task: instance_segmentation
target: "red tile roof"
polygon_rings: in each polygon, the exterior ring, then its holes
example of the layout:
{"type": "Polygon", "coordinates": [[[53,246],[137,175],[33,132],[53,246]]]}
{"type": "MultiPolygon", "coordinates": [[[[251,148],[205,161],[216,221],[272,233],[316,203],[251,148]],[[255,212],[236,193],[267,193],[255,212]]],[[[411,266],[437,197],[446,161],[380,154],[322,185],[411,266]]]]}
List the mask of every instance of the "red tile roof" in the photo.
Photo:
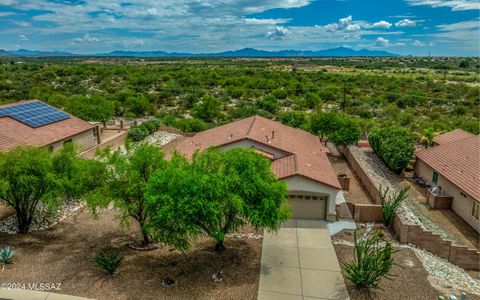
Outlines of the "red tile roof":
{"type": "Polygon", "coordinates": [[[254,116],[201,132],[186,140],[175,149],[181,153],[189,157],[197,150],[225,145],[238,141],[247,139],[277,149],[286,154],[286,156],[279,159],[273,160],[272,165],[273,172],[281,179],[296,175],[300,175],[310,179],[327,185],[337,189],[341,189],[336,174],[331,165],[326,154],[328,152],[327,148],[322,145],[317,137],[305,131],[293,128],[258,116],[254,116]]]}
{"type": "Polygon", "coordinates": [[[461,129],[456,129],[449,132],[436,136],[433,140],[436,144],[440,145],[452,142],[458,141],[474,136],[474,134],[473,134],[461,129]]]}
{"type": "MultiPolygon", "coordinates": [[[[45,146],[66,139],[95,127],[95,126],[87,122],[73,116],[68,119],[45,125],[37,128],[33,128],[25,124],[7,116],[0,117],[0,151],[7,151],[19,146],[45,146]]],[[[39,100],[33,99],[35,100],[28,100],[2,105],[0,107],[14,106],[17,105],[32,102],[42,102],[39,100]]]]}
{"type": "Polygon", "coordinates": [[[474,136],[455,142],[448,143],[436,146],[416,152],[417,158],[421,160],[434,169],[438,173],[457,186],[463,191],[479,202],[480,200],[480,136],[474,136]]]}

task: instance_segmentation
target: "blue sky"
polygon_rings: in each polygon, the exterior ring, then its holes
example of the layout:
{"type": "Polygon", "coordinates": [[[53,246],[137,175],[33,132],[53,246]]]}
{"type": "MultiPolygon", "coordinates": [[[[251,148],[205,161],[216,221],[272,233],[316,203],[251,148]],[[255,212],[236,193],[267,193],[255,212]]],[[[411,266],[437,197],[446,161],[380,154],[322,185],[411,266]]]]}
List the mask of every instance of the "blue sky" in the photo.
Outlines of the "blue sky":
{"type": "Polygon", "coordinates": [[[269,50],[291,49],[306,50],[318,50],[341,46],[357,49],[367,48],[409,55],[431,55],[478,56],[480,49],[480,1],[476,0],[236,0],[103,0],[99,1],[77,0],[0,0],[0,49],[13,50],[23,48],[37,50],[60,50],[78,53],[95,53],[116,50],[129,50],[142,51],[157,50],[198,53],[234,50],[246,47],[269,50]]]}

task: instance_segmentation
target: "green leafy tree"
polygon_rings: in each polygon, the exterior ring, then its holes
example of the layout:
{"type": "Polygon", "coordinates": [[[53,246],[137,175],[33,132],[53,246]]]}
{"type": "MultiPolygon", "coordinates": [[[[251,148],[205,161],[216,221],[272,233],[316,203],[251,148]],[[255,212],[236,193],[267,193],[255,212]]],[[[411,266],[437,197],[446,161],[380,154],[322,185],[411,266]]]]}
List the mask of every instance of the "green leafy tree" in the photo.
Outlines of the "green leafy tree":
{"type": "Polygon", "coordinates": [[[62,197],[80,197],[96,184],[94,178],[99,176],[92,172],[100,170],[98,162],[79,159],[71,147],[53,154],[45,148],[26,147],[15,149],[5,153],[0,153],[0,199],[2,199],[16,211],[19,233],[27,233],[40,204],[47,207],[56,208],[60,203],[62,197]]]}
{"type": "Polygon", "coordinates": [[[339,117],[336,113],[330,112],[325,113],[319,113],[313,114],[311,118],[310,125],[311,132],[315,134],[315,135],[319,135],[322,140],[326,136],[332,135],[339,126],[340,121],[339,117]]]}
{"type": "Polygon", "coordinates": [[[269,160],[250,149],[235,149],[228,151],[221,151],[214,149],[209,149],[202,153],[197,152],[190,163],[181,155],[176,154],[164,169],[156,171],[146,187],[150,214],[150,227],[155,237],[163,242],[181,250],[187,250],[190,246],[193,239],[200,234],[205,233],[216,241],[215,250],[220,253],[224,248],[225,235],[248,223],[257,229],[263,227],[276,231],[282,223],[291,216],[286,201],[286,185],[277,179],[271,170],[269,160]]]}
{"type": "Polygon", "coordinates": [[[303,128],[308,127],[308,120],[307,115],[305,112],[301,111],[293,111],[289,112],[284,112],[280,114],[280,120],[283,124],[296,128],[303,128]]]}
{"type": "Polygon", "coordinates": [[[104,153],[103,157],[106,162],[108,167],[109,175],[101,186],[89,195],[87,202],[90,208],[96,213],[97,209],[106,207],[112,202],[117,209],[122,213],[122,219],[123,224],[128,224],[130,217],[138,222],[143,240],[141,244],[146,245],[150,243],[150,240],[146,224],[148,217],[148,211],[146,207],[145,187],[150,178],[155,171],[164,167],[165,163],[163,153],[159,148],[149,144],[143,143],[128,149],[126,154],[116,151],[112,153],[108,152],[104,153]]]}
{"type": "Polygon", "coordinates": [[[58,205],[57,197],[61,194],[62,187],[54,171],[52,161],[52,156],[48,149],[28,147],[26,148],[17,148],[6,153],[0,153],[0,199],[2,199],[15,210],[18,224],[18,232],[24,234],[28,232],[30,226],[39,204],[53,206],[58,205]]]}
{"type": "Polygon", "coordinates": [[[221,103],[219,99],[209,96],[205,96],[200,103],[196,104],[193,109],[193,114],[194,116],[203,120],[206,122],[213,122],[217,120],[221,115],[221,111],[220,107],[221,103]]]}
{"type": "Polygon", "coordinates": [[[329,138],[335,146],[345,146],[352,145],[358,142],[361,136],[360,128],[357,123],[353,118],[347,117],[342,117],[338,119],[337,128],[329,136],[329,138]]]}

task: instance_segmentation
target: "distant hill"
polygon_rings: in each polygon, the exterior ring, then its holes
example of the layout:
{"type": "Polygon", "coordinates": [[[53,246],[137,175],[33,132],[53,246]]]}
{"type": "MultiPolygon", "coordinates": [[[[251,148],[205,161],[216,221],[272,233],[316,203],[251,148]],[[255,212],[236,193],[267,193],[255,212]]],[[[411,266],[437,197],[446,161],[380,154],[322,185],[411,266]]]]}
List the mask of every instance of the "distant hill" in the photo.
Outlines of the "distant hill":
{"type": "MultiPolygon", "coordinates": [[[[107,53],[97,53],[83,56],[121,57],[331,57],[372,56],[398,56],[400,55],[384,51],[370,50],[366,49],[356,50],[344,47],[335,48],[316,51],[287,50],[273,51],[268,51],[251,48],[246,48],[238,50],[215,53],[202,53],[198,54],[190,53],[183,53],[159,51],[126,51],[118,50],[107,53]]],[[[21,49],[20,50],[10,51],[0,50],[0,56],[23,56],[42,57],[65,56],[82,56],[81,55],[60,51],[36,51],[21,49]]]]}
{"type": "MultiPolygon", "coordinates": [[[[39,57],[70,56],[74,56],[76,55],[68,52],[60,51],[39,51],[23,49],[17,49],[19,50],[11,51],[3,51],[7,53],[6,55],[11,56],[26,56],[39,57]]],[[[2,51],[4,50],[0,50],[0,55],[3,55],[2,51]]]]}

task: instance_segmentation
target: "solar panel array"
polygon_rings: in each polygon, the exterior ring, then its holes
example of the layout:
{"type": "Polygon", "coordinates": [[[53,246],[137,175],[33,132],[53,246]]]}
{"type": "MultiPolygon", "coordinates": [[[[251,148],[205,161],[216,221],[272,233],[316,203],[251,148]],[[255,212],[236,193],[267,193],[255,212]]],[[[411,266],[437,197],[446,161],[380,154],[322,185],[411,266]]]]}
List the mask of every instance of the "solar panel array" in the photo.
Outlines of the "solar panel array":
{"type": "Polygon", "coordinates": [[[0,108],[0,117],[8,116],[31,127],[35,128],[70,118],[70,115],[44,103],[40,102],[30,102],[28,103],[22,104],[0,108]]]}

